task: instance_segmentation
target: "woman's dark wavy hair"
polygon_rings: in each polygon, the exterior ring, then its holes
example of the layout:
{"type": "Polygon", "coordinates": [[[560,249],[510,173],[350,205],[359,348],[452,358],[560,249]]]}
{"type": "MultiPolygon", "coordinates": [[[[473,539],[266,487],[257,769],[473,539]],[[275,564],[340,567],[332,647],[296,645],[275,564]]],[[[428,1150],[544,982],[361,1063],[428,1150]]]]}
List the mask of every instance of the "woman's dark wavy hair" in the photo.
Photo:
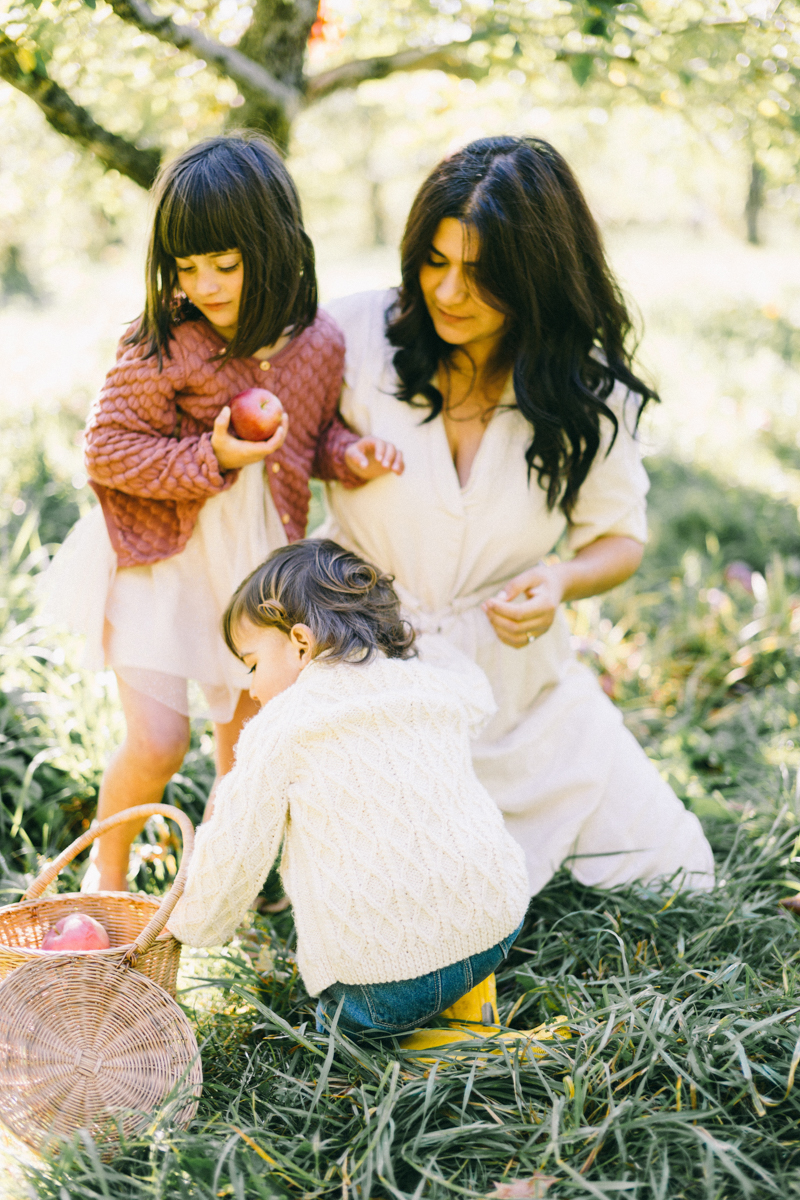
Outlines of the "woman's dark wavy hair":
{"type": "Polygon", "coordinates": [[[300,202],[293,182],[276,147],[262,134],[246,130],[230,135],[210,138],[190,148],[164,167],[154,185],[155,211],[147,261],[145,309],[126,344],[146,346],[146,356],[168,354],[173,327],[183,321],[202,319],[202,315],[180,291],[175,258],[239,249],[243,259],[243,284],[237,333],[219,356],[220,361],[251,356],[258,348],[274,344],[290,324],[295,335],[314,322],[317,310],[317,286],[313,245],[304,230],[300,202]]]}
{"type": "Polygon", "coordinates": [[[416,654],[414,629],[400,617],[400,602],[392,585],[394,579],[331,540],[304,539],[278,549],[239,586],[223,616],[223,634],[229,649],[239,657],[234,634],[243,618],[257,627],[275,627],[288,634],[296,623],[310,627],[316,642],[315,656],[326,651],[326,661],[340,661],[354,656],[354,661],[365,663],[380,649],[390,658],[407,658],[416,654]]]}
{"type": "Polygon", "coordinates": [[[399,380],[398,399],[415,405],[422,395],[431,409],[427,422],[442,412],[443,395],[431,381],[440,365],[447,365],[454,348],[438,337],[424,301],[419,278],[440,221],[454,217],[477,235],[477,260],[470,269],[476,293],[508,317],[495,368],[512,366],[516,405],[534,428],[526,456],[529,472],[535,470],[551,511],[558,503],[568,518],[601,443],[601,417],[611,422],[615,439],[619,422],[606,402],[617,380],[641,396],[636,423],[646,402],[659,396],[632,371],[633,349],[626,348],[633,328],[622,295],[606,261],[601,236],[576,179],[562,156],[546,141],[528,137],[492,137],[476,140],[438,165],[416,195],[402,241],[402,284],[396,305],[387,313],[387,331],[399,380]]]}

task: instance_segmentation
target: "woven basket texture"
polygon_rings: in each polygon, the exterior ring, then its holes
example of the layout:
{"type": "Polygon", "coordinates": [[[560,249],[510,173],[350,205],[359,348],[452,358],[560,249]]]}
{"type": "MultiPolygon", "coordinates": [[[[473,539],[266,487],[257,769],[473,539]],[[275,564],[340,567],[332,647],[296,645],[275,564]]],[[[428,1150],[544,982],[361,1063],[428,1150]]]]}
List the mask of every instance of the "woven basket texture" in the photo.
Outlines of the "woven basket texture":
{"type": "Polygon", "coordinates": [[[17,1136],[38,1150],[56,1150],[58,1140],[85,1129],[97,1140],[103,1159],[113,1158],[121,1141],[150,1126],[158,1109],[160,1117],[184,1128],[195,1114],[202,1087],[202,1071],[197,1043],[186,1016],[171,997],[142,973],[86,952],[79,954],[44,955],[13,970],[0,985],[0,1118],[17,1136]]]}
{"type": "Polygon", "coordinates": [[[103,1157],[114,1157],[119,1141],[151,1123],[154,1111],[179,1124],[186,1124],[194,1113],[203,1082],[197,1042],[184,1014],[168,993],[174,993],[181,946],[164,928],[183,890],[193,847],[194,829],[186,815],[171,806],[155,804],[134,807],[104,819],[73,842],[31,884],[20,903],[0,909],[0,1055],[0,1120],[28,1144],[41,1150],[83,1128],[101,1142],[103,1157]],[[181,864],[171,888],[161,900],[125,893],[44,895],[63,867],[103,834],[116,826],[160,814],[179,824],[184,842],[181,864]],[[105,925],[112,945],[107,950],[51,952],[40,949],[46,929],[71,912],[87,913],[105,925]]]}
{"type": "MultiPolygon", "coordinates": [[[[159,900],[144,894],[106,893],[85,894],[58,894],[0,908],[0,980],[24,963],[52,957],[53,952],[40,950],[41,944],[48,929],[58,921],[73,912],[84,913],[100,922],[108,932],[111,949],[90,952],[93,956],[114,962],[119,960],[121,951],[128,950],[159,909],[159,900]]],[[[169,933],[161,933],[150,948],[138,958],[136,967],[174,997],[181,946],[169,933]]]]}
{"type": "Polygon", "coordinates": [[[163,928],[182,893],[193,849],[194,829],[187,816],[171,805],[151,804],[125,810],[101,821],[79,837],[39,873],[19,903],[0,908],[0,980],[25,963],[49,957],[55,952],[41,950],[43,938],[50,927],[71,913],[83,913],[99,921],[107,930],[110,942],[109,950],[72,952],[84,957],[88,954],[115,963],[124,959],[174,996],[181,949],[180,943],[163,928]],[[111,892],[43,895],[64,867],[105,832],[130,821],[155,815],[164,816],[178,824],[182,832],[183,852],[179,870],[167,895],[159,900],[141,893],[111,892]]]}

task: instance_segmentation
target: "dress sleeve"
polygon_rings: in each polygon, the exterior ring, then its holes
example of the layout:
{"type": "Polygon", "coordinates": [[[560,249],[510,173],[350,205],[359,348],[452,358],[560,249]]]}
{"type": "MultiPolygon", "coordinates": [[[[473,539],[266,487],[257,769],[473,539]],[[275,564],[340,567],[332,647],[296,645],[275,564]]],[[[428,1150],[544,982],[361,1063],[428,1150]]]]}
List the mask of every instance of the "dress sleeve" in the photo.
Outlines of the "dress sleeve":
{"type": "Polygon", "coordinates": [[[376,389],[380,389],[384,371],[390,366],[394,350],[388,342],[385,334],[386,314],[396,298],[396,290],[362,292],[335,300],[325,306],[343,331],[346,342],[344,373],[345,382],[340,402],[340,409],[345,421],[362,435],[371,434],[382,436],[381,429],[372,427],[371,399],[376,389]]]}
{"type": "Polygon", "coordinates": [[[278,750],[282,735],[269,732],[269,725],[260,719],[266,714],[263,709],[246,727],[239,740],[236,766],[221,781],[215,798],[213,816],[199,830],[184,892],[168,922],[169,929],[179,941],[195,946],[221,945],[230,940],[258,893],[278,852],[285,830],[288,807],[287,783],[278,750]]]}
{"type": "Polygon", "coordinates": [[[351,430],[341,417],[339,407],[343,381],[345,349],[343,334],[326,313],[326,319],[335,335],[328,348],[330,357],[327,385],[325,391],[325,405],[321,423],[322,431],[318,439],[311,473],[315,477],[325,481],[338,480],[347,488],[362,486],[364,482],[351,472],[346,464],[345,455],[348,446],[359,439],[359,435],[351,430]]]}
{"type": "Polygon", "coordinates": [[[609,421],[603,420],[603,432],[600,447],[580,492],[569,523],[567,537],[569,548],[576,552],[600,537],[612,535],[628,536],[644,544],[647,539],[646,496],[650,483],[641,461],[639,446],[633,432],[640,398],[618,384],[608,402],[619,422],[617,435],[610,452],[608,448],[614,431],[609,421]]]}
{"type": "Polygon", "coordinates": [[[222,472],[211,445],[211,433],[182,437],[177,436],[178,420],[175,396],[180,391],[185,375],[180,347],[174,342],[174,358],[166,360],[160,372],[156,357],[142,358],[140,347],[121,347],[116,364],[108,374],[100,394],[89,415],[85,438],[85,462],[88,475],[96,483],[131,495],[158,500],[184,501],[205,499],[227,488],[237,476],[235,472],[222,472]]]}

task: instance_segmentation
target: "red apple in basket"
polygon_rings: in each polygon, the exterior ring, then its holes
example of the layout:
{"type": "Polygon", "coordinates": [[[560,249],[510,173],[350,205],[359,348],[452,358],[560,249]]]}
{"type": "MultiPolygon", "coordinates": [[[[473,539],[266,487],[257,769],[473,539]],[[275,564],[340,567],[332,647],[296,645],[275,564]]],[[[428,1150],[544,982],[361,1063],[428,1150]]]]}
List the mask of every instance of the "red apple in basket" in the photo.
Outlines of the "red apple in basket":
{"type": "Polygon", "coordinates": [[[42,942],[42,950],[61,952],[65,951],[106,949],[111,946],[107,931],[101,923],[86,914],[73,913],[60,920],[46,932],[42,942]]]}
{"type": "Polygon", "coordinates": [[[235,396],[230,402],[231,424],[236,435],[243,440],[255,442],[267,440],[277,431],[284,413],[283,406],[277,396],[265,389],[251,388],[235,396]]]}

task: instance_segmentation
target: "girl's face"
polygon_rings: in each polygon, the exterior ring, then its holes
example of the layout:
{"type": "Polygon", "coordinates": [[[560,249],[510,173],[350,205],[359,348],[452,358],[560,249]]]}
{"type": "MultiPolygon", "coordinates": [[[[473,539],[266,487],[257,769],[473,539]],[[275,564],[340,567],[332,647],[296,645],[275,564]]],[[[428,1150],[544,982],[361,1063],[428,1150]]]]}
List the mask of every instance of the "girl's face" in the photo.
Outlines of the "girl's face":
{"type": "Polygon", "coordinates": [[[250,669],[250,696],[263,705],[292,685],[312,659],[315,640],[311,631],[307,626],[298,624],[287,634],[275,627],[255,626],[245,617],[236,628],[235,641],[241,659],[250,669]]]}
{"type": "Polygon", "coordinates": [[[234,337],[237,329],[243,279],[243,263],[241,254],[238,249],[209,254],[175,258],[179,283],[189,300],[206,318],[219,335],[229,342],[234,337]]]}
{"type": "Polygon", "coordinates": [[[428,258],[420,270],[419,279],[425,302],[437,333],[441,339],[452,345],[467,347],[473,343],[500,340],[505,323],[506,317],[469,288],[469,267],[475,258],[477,249],[475,234],[470,238],[468,229],[456,218],[446,218],[440,222],[432,241],[428,258]]]}

